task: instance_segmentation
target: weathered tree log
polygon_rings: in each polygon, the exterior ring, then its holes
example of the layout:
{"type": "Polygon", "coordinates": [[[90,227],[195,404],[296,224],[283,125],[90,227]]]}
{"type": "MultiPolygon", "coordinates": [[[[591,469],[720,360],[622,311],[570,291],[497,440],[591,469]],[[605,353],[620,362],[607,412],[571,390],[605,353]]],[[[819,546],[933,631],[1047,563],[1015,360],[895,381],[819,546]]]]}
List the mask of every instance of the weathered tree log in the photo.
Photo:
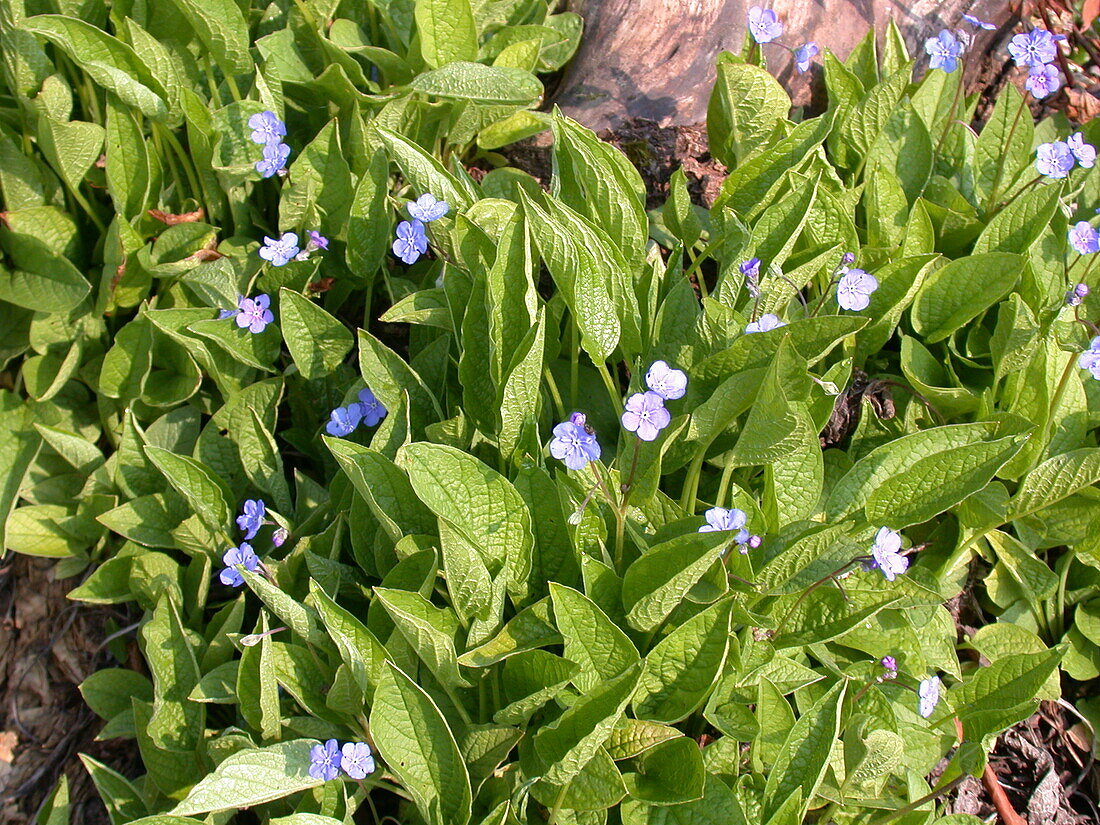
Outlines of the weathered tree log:
{"type": "MultiPolygon", "coordinates": [[[[979,31],[972,48],[984,51],[1010,34],[1011,11],[1006,0],[775,0],[743,0],[572,0],[572,6],[585,17],[585,35],[556,95],[556,101],[566,113],[595,130],[617,130],[624,122],[639,118],[654,121],[661,126],[685,126],[704,122],[709,94],[715,78],[715,58],[721,50],[740,51],[745,34],[748,8],[765,4],[776,10],[786,26],[782,42],[793,48],[810,39],[844,58],[873,26],[881,33],[891,18],[898,24],[913,55],[923,54],[923,42],[942,28],[970,27],[960,21],[965,12],[1001,26],[998,31],[979,31]]],[[[820,66],[803,76],[796,73],[788,50],[773,44],[764,47],[769,66],[799,106],[810,103],[812,84],[820,81],[820,66]]]]}

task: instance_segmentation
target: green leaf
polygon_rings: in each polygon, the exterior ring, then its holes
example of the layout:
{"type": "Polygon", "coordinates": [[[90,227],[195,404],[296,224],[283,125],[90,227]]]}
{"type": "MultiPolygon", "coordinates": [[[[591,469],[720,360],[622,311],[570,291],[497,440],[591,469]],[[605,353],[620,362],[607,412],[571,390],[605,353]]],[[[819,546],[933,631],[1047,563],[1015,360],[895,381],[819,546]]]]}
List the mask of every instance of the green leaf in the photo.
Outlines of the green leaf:
{"type": "Polygon", "coordinates": [[[469,543],[479,551],[486,566],[494,577],[501,569],[506,571],[509,592],[518,600],[525,598],[533,562],[533,538],[530,514],[521,496],[507,479],[471,455],[449,446],[421,442],[406,445],[399,450],[398,461],[406,470],[417,496],[441,519],[445,520],[469,543]]]}
{"type": "Polygon", "coordinates": [[[460,665],[483,668],[497,663],[517,654],[550,645],[562,644],[562,636],[550,621],[550,599],[543,599],[518,612],[494,638],[463,654],[459,659],[460,665]]]}
{"type": "Polygon", "coordinates": [[[471,815],[471,792],[469,774],[455,739],[439,709],[428,694],[392,663],[386,662],[370,714],[370,727],[379,752],[401,784],[412,796],[422,816],[432,825],[466,825],[471,815]]]}
{"type": "Polygon", "coordinates": [[[1025,477],[1010,504],[1010,519],[1015,519],[1038,512],[1100,481],[1100,448],[1083,448],[1052,457],[1036,467],[1025,477]]]}
{"type": "Polygon", "coordinates": [[[7,390],[0,390],[0,547],[7,547],[7,523],[23,482],[24,475],[33,462],[41,444],[30,425],[29,408],[14,394],[7,390]]]}
{"type": "Polygon", "coordinates": [[[1036,698],[1052,673],[1056,670],[1065,652],[1065,646],[1061,645],[1048,651],[1005,656],[978,670],[951,694],[956,713],[967,737],[972,741],[981,741],[984,737],[1001,731],[1032,714],[1037,706],[1036,698]]]}
{"type": "Polygon", "coordinates": [[[501,455],[509,460],[519,448],[522,436],[526,430],[536,430],[539,416],[545,345],[545,314],[540,310],[536,323],[520,343],[515,355],[512,368],[504,384],[499,408],[501,424],[498,438],[501,455]]]}
{"type": "Polygon", "coordinates": [[[79,758],[90,775],[103,802],[113,825],[126,825],[146,815],[147,811],[142,795],[130,781],[114,770],[85,754],[79,754],[79,758]]]}
{"type": "Polygon", "coordinates": [[[315,582],[311,582],[310,592],[327,631],[356,682],[369,702],[381,679],[385,657],[385,648],[361,621],[330,598],[315,582]]]}
{"type": "Polygon", "coordinates": [[[694,801],[703,797],[706,774],[704,769],[702,753],[697,743],[689,738],[682,736],[659,744],[647,750],[635,759],[633,766],[636,770],[623,773],[623,778],[631,797],[636,800],[661,805],[669,805],[694,801]]]}
{"type": "Polygon", "coordinates": [[[307,739],[297,739],[260,748],[249,748],[233,754],[220,763],[212,773],[203,778],[171,812],[175,815],[190,815],[217,811],[238,810],[270,802],[321,785],[323,781],[308,775],[310,749],[317,742],[307,739]]]}
{"type": "Polygon", "coordinates": [[[170,597],[161,597],[150,621],[142,629],[143,647],[153,679],[154,689],[153,708],[147,731],[149,738],[159,748],[174,750],[194,750],[202,736],[205,716],[203,706],[187,698],[201,678],[194,650],[184,628],[176,605],[170,597]]]}
{"type": "Polygon", "coordinates": [[[770,146],[791,108],[791,101],[784,89],[769,72],[758,66],[734,61],[728,53],[719,54],[717,65],[717,79],[710,97],[707,113],[707,129],[711,137],[712,152],[723,164],[732,169],[738,166],[750,156],[770,146]]]}
{"type": "Polygon", "coordinates": [[[0,300],[33,310],[50,313],[57,312],[66,312],[76,307],[91,292],[91,286],[77,268],[65,257],[53,254],[40,242],[30,238],[22,250],[22,268],[9,271],[0,266],[0,300]]]}
{"type": "Polygon", "coordinates": [[[130,46],[87,22],[65,15],[44,14],[28,18],[21,23],[22,27],[58,46],[98,84],[115,93],[125,103],[153,119],[163,119],[169,114],[165,100],[167,93],[130,46]]]}
{"type": "Polygon", "coordinates": [[[427,95],[453,100],[471,101],[483,104],[526,107],[536,104],[543,92],[542,85],[534,75],[522,69],[460,61],[448,63],[437,69],[420,74],[409,84],[409,88],[427,95]]]}
{"type": "Polygon", "coordinates": [[[387,202],[389,187],[389,164],[385,152],[379,148],[370,158],[369,165],[360,178],[353,194],[347,228],[346,262],[350,270],[366,281],[366,289],[370,288],[376,271],[383,262],[391,244],[392,221],[387,202]]]}
{"type": "Polygon", "coordinates": [[[732,542],[731,534],[723,532],[687,534],[656,545],[629,567],[624,575],[622,599],[631,626],[643,631],[652,631],[673,611],[719,557],[720,548],[732,542]]]}
{"type": "Polygon", "coordinates": [[[331,644],[327,635],[320,627],[320,620],[315,610],[290,596],[262,575],[240,568],[246,584],[282,622],[301,638],[313,645],[331,649],[331,644]]]}
{"type": "Polygon", "coordinates": [[[437,68],[456,61],[472,61],[478,58],[478,35],[470,0],[422,0],[416,4],[414,15],[420,42],[421,53],[428,66],[437,68]]]}
{"type": "Polygon", "coordinates": [[[635,717],[642,719],[673,723],[683,720],[700,706],[713,688],[726,657],[727,641],[731,639],[729,626],[732,601],[727,598],[708,608],[687,621],[663,639],[646,655],[638,687],[632,699],[635,717]]]}
{"type": "Polygon", "coordinates": [[[747,817],[737,796],[726,786],[722,780],[711,774],[706,774],[702,799],[674,805],[653,805],[629,798],[624,801],[621,807],[623,825],[747,825],[762,822],[758,817],[751,820],[747,817]]]}
{"type": "Polygon", "coordinates": [[[398,630],[412,649],[424,661],[428,668],[443,685],[449,687],[472,687],[459,671],[454,641],[459,628],[459,622],[452,609],[436,607],[418,593],[386,588],[374,587],[374,594],[389,615],[398,630]]]}
{"type": "Polygon", "coordinates": [[[897,529],[924,522],[954,506],[970,495],[985,487],[995,475],[1022,447],[1026,437],[1009,436],[998,440],[959,447],[918,460],[902,474],[887,479],[883,485],[869,496],[865,507],[867,520],[875,524],[887,524],[897,529]]]}
{"type": "Polygon", "coordinates": [[[539,755],[548,766],[544,778],[553,784],[564,785],[579,773],[611,735],[637,685],[640,667],[637,663],[614,678],[604,681],[586,693],[552,723],[541,728],[534,738],[534,745],[539,755]]]}
{"type": "Polygon", "coordinates": [[[770,816],[796,791],[801,790],[805,805],[811,801],[824,775],[832,748],[839,732],[841,710],[847,681],[840,681],[809,708],[794,724],[776,762],[768,774],[764,792],[764,810],[770,816]]]}
{"type": "Polygon", "coordinates": [[[973,254],[1000,252],[1023,255],[1048,227],[1060,202],[1063,186],[1060,182],[1055,185],[1040,186],[1022,192],[992,218],[974,244],[973,254]]]}
{"type": "Polygon", "coordinates": [[[465,212],[480,197],[475,188],[464,179],[455,177],[433,156],[404,136],[378,125],[374,125],[374,129],[384,144],[391,158],[398,165],[414,192],[429,192],[448,203],[455,212],[465,212]]]}
{"type": "Polygon", "coordinates": [[[914,329],[923,336],[926,343],[933,343],[947,337],[1013,291],[1024,267],[1025,260],[1017,255],[999,252],[993,252],[956,259],[927,276],[913,303],[911,317],[914,329]],[[960,283],[966,283],[967,289],[958,289],[960,283]]]}
{"type": "Polygon", "coordinates": [[[585,692],[617,676],[638,662],[639,658],[637,651],[627,635],[588,597],[569,587],[551,582],[550,591],[554,609],[554,621],[564,640],[564,657],[581,666],[573,681],[579,690],[585,692]]]}
{"type": "Polygon", "coordinates": [[[186,456],[178,455],[159,447],[149,445],[144,448],[145,454],[178,493],[184,497],[193,510],[208,528],[218,533],[223,533],[229,524],[233,512],[229,502],[235,498],[226,483],[200,462],[186,456]]]}
{"type": "Polygon", "coordinates": [[[300,294],[284,287],[280,291],[279,306],[283,336],[292,357],[304,377],[309,380],[321,378],[334,371],[342,362],[355,343],[353,336],[347,327],[323,309],[300,294]]]}
{"type": "Polygon", "coordinates": [[[1025,99],[1016,87],[1005,86],[999,94],[989,120],[976,141],[974,163],[976,171],[975,188],[987,197],[991,197],[995,182],[999,179],[997,188],[1000,193],[1006,192],[1020,171],[1030,166],[1033,159],[1035,140],[1035,128],[1032,118],[1020,115],[1025,106],[1025,99]]]}
{"type": "Polygon", "coordinates": [[[192,29],[220,68],[227,75],[241,74],[253,71],[254,66],[249,53],[250,36],[248,26],[240,6],[233,0],[171,0],[191,25],[192,29]]]}

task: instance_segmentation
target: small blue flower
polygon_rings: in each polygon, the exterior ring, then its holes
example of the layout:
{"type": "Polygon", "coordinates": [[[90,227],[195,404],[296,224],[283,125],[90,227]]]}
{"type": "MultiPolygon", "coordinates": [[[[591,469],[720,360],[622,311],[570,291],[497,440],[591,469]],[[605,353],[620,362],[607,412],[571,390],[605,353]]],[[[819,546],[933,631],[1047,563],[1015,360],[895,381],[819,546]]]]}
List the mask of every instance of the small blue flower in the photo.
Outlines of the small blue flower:
{"type": "Polygon", "coordinates": [[[315,230],[310,230],[308,233],[307,251],[313,251],[318,249],[323,250],[327,250],[329,245],[328,239],[315,230]]]}
{"type": "Polygon", "coordinates": [[[1078,283],[1072,289],[1067,292],[1065,300],[1066,305],[1076,307],[1081,305],[1091,290],[1085,283],[1078,283]]]}
{"type": "Polygon", "coordinates": [[[351,779],[362,780],[375,771],[376,766],[369,743],[357,742],[343,745],[340,761],[340,767],[351,779]]]}
{"type": "Polygon", "coordinates": [[[759,44],[769,43],[782,36],[784,29],[775,11],[754,6],[748,12],[748,25],[751,36],[759,44]]]}
{"type": "Polygon", "coordinates": [[[1055,65],[1032,65],[1029,69],[1029,75],[1025,83],[1026,89],[1037,99],[1042,99],[1058,91],[1062,85],[1060,72],[1055,65]]]}
{"type": "Polygon", "coordinates": [[[1076,161],[1071,149],[1067,143],[1060,141],[1041,144],[1036,151],[1036,169],[1041,174],[1054,179],[1061,179],[1067,177],[1074,167],[1076,161]]]}
{"type": "Polygon", "coordinates": [[[312,747],[310,753],[310,766],[308,772],[311,777],[327,781],[335,779],[339,776],[341,757],[339,746],[336,739],[330,739],[323,745],[318,744],[312,747]]]}
{"type": "Polygon", "coordinates": [[[398,224],[396,231],[396,238],[392,246],[393,253],[406,264],[412,264],[423,254],[427,252],[428,244],[424,224],[415,218],[412,222],[403,221],[398,224]]]}
{"type": "Polygon", "coordinates": [[[935,676],[921,681],[918,688],[918,711],[921,717],[928,718],[932,715],[941,698],[941,691],[942,683],[938,677],[935,676]]]}
{"type": "Polygon", "coordinates": [[[895,657],[891,656],[885,656],[879,661],[885,672],[882,678],[885,679],[892,679],[896,678],[898,667],[895,657]]]}
{"type": "Polygon", "coordinates": [[[745,528],[747,521],[747,514],[742,510],[737,508],[729,509],[718,507],[707,509],[704,515],[707,523],[698,528],[698,532],[704,533],[726,531],[735,531],[734,540],[739,544],[744,545],[750,540],[751,535],[745,528]]]}
{"type": "Polygon", "coordinates": [[[256,171],[265,179],[286,172],[286,162],[289,157],[291,150],[289,146],[283,143],[265,144],[262,154],[262,160],[255,164],[256,171]]]}
{"type": "Polygon", "coordinates": [[[266,506],[263,500],[246,500],[242,507],[242,513],[235,519],[239,529],[245,532],[245,540],[252,540],[265,522],[266,506]]]}
{"type": "Polygon", "coordinates": [[[1084,369],[1089,371],[1094,379],[1100,380],[1100,335],[1092,339],[1089,349],[1084,352],[1079,356],[1078,363],[1079,368],[1084,369]]]}
{"type": "Polygon", "coordinates": [[[871,294],[877,290],[878,286],[877,279],[862,269],[854,268],[846,271],[842,276],[838,284],[836,296],[839,306],[843,309],[857,311],[865,310],[869,305],[871,294]]]}
{"type": "Polygon", "coordinates": [[[254,143],[265,145],[278,144],[287,133],[285,123],[281,120],[272,111],[265,111],[251,116],[247,125],[252,129],[251,138],[254,143]]]}
{"type": "Polygon", "coordinates": [[[813,56],[814,57],[821,53],[815,41],[810,41],[794,50],[794,57],[796,68],[799,73],[803,73],[809,70],[813,56]]]}
{"type": "Polygon", "coordinates": [[[636,434],[642,441],[653,441],[658,437],[660,430],[664,429],[671,422],[671,415],[664,405],[664,399],[656,392],[648,391],[644,393],[636,393],[628,398],[621,420],[625,429],[636,434]]]}
{"type": "Polygon", "coordinates": [[[345,407],[338,407],[331,411],[330,420],[326,426],[326,430],[330,436],[345,437],[355,430],[362,418],[362,407],[357,403],[353,403],[345,407]]]}
{"type": "Polygon", "coordinates": [[[957,39],[951,31],[945,29],[940,31],[936,37],[925,40],[925,51],[930,57],[930,69],[940,68],[947,73],[953,73],[958,67],[958,59],[963,53],[965,49],[964,44],[957,39]]]}
{"type": "Polygon", "coordinates": [[[1055,60],[1057,53],[1056,38],[1048,31],[1038,28],[1026,33],[1016,34],[1011,40],[1008,46],[1008,50],[1015,61],[1021,65],[1033,66],[1046,64],[1055,60]]]}
{"type": "Polygon", "coordinates": [[[870,565],[871,569],[879,569],[888,581],[894,581],[897,575],[904,573],[908,569],[909,563],[908,558],[900,554],[902,538],[898,533],[887,527],[881,527],[874,538],[871,550],[872,561],[870,565]]]}
{"type": "Polygon", "coordinates": [[[583,469],[589,462],[599,460],[602,451],[595,434],[587,425],[585,415],[575,412],[568,421],[560,423],[554,427],[552,440],[549,445],[550,454],[556,459],[563,461],[568,469],[575,470],[583,469]]]}
{"type": "Polygon", "coordinates": [[[260,563],[259,559],[249,544],[242,541],[239,547],[229,548],[222,557],[222,561],[226,566],[219,574],[219,579],[224,586],[241,587],[244,583],[244,579],[236,568],[237,564],[243,566],[246,571],[253,572],[257,569],[260,563]]]}
{"type": "Polygon", "coordinates": [[[983,21],[972,15],[963,13],[962,18],[976,28],[979,28],[992,31],[998,27],[994,24],[983,21]]]}
{"type": "Polygon", "coordinates": [[[383,404],[378,400],[370,388],[364,388],[358,392],[358,404],[363,424],[368,427],[374,427],[387,415],[387,411],[383,404]]]}
{"type": "Polygon", "coordinates": [[[433,195],[426,193],[419,197],[416,201],[408,203],[407,207],[410,217],[423,223],[427,223],[445,216],[450,208],[448,203],[441,200],[437,201],[433,195]]]}
{"type": "Polygon", "coordinates": [[[675,400],[683,397],[686,392],[687,376],[683,371],[671,368],[664,360],[658,360],[652,364],[645,377],[646,384],[648,388],[666,400],[675,400]]]}
{"type": "Polygon", "coordinates": [[[746,289],[753,298],[759,297],[759,273],[761,262],[759,258],[754,257],[740,264],[739,269],[745,280],[746,289]]]}
{"type": "Polygon", "coordinates": [[[270,300],[268,294],[259,294],[254,299],[243,297],[239,299],[239,311],[235,318],[238,327],[249,330],[253,334],[261,333],[274,319],[273,313],[269,310],[270,300]]]}
{"type": "Polygon", "coordinates": [[[746,325],[744,332],[747,334],[768,331],[787,325],[784,321],[780,320],[777,316],[771,313],[766,313],[757,320],[746,325]]]}
{"type": "Polygon", "coordinates": [[[259,257],[268,261],[274,266],[282,266],[290,262],[300,251],[298,244],[299,239],[297,233],[287,232],[277,239],[265,236],[263,241],[264,245],[258,250],[259,257]]]}
{"type": "Polygon", "coordinates": [[[1081,168],[1092,168],[1095,164],[1097,156],[1097,151],[1095,147],[1090,144],[1084,142],[1083,136],[1081,132],[1077,132],[1069,137],[1066,142],[1081,168]]]}
{"type": "Polygon", "coordinates": [[[1079,221],[1069,230],[1068,237],[1071,246],[1081,255],[1091,254],[1100,251],[1100,234],[1088,221],[1079,221]]]}

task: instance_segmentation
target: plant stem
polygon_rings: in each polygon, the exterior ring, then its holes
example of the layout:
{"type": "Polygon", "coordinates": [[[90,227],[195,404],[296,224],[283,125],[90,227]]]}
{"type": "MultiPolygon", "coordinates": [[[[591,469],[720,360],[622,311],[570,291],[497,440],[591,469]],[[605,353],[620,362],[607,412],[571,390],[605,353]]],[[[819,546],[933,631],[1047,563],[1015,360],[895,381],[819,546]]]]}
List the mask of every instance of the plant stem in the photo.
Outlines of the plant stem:
{"type": "Polygon", "coordinates": [[[618,410],[622,405],[622,400],[620,391],[616,385],[612,376],[606,364],[601,362],[595,364],[608,392],[609,397],[613,411],[618,410]]]}
{"type": "Polygon", "coordinates": [[[682,276],[687,280],[690,280],[691,276],[696,272],[703,262],[707,258],[722,244],[722,239],[720,238],[710,242],[703,250],[692,262],[682,276]]]}
{"type": "Polygon", "coordinates": [[[1063,372],[1051,403],[1048,414],[1048,418],[1044,430],[1044,450],[1053,434],[1055,414],[1060,405],[1069,381],[1074,372],[1078,358],[1077,354],[1071,353],[1069,360],[1063,372]]]}
{"type": "Polygon", "coordinates": [[[963,72],[960,68],[954,96],[943,131],[935,148],[934,157],[939,155],[948,134],[954,121],[962,94],[964,84],[963,72]]]}
{"type": "MultiPolygon", "coordinates": [[[[1003,175],[1004,169],[1004,155],[999,160],[993,184],[991,188],[990,195],[986,203],[984,211],[988,213],[991,206],[996,202],[996,198],[1003,175]]],[[[1029,92],[1025,92],[1022,98],[1014,118],[1005,142],[1006,152],[1011,145],[1012,140],[1023,112],[1027,105],[1029,92]]]]}
{"type": "Polygon", "coordinates": [[[207,213],[203,190],[199,182],[196,171],[189,155],[184,149],[172,129],[153,123],[153,129],[161,134],[177,156],[183,168],[194,199],[202,205],[207,213]]]}
{"type": "Polygon", "coordinates": [[[701,446],[693,458],[686,475],[680,501],[681,509],[688,515],[694,515],[702,467],[705,460],[706,446],[701,446]]]}
{"type": "Polygon", "coordinates": [[[570,317],[570,409],[576,409],[579,383],[579,354],[580,348],[578,338],[578,329],[575,318],[570,317]]]}
{"type": "Polygon", "coordinates": [[[558,816],[563,804],[565,795],[570,783],[566,783],[561,788],[548,815],[547,825],[555,825],[558,816]]]}
{"type": "Polygon", "coordinates": [[[543,374],[553,403],[558,414],[558,418],[564,420],[566,414],[562,399],[554,377],[549,367],[544,367],[543,374]]]}

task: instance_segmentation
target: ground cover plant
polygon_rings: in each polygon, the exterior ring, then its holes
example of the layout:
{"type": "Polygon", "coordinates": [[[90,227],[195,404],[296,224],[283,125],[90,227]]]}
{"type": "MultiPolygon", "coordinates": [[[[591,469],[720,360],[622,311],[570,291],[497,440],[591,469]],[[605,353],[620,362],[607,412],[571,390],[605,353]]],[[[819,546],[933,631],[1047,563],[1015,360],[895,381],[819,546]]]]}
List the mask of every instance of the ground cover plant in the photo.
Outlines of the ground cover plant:
{"type": "MultiPolygon", "coordinates": [[[[643,181],[626,157],[559,112],[537,112],[540,73],[558,69],[576,46],[581,21],[538,0],[258,4],[188,0],[102,4],[0,4],[6,92],[0,133],[2,354],[3,547],[54,559],[78,602],[134,604],[140,626],[120,629],[118,666],[95,673],[81,688],[111,737],[133,737],[146,773],[134,780],[85,758],[114,823],[581,823],[977,823],[973,816],[940,817],[940,798],[983,767],[997,735],[1064,691],[1084,720],[1100,717],[1089,692],[1100,672],[1099,334],[1096,129],[1056,117],[1034,124],[1024,95],[1008,84],[979,132],[960,79],[973,19],[933,37],[915,62],[892,26],[880,54],[872,33],[843,64],[821,43],[792,44],[800,70],[823,67],[829,108],[803,118],[765,66],[783,42],[783,21],[768,9],[752,10],[743,54],[721,56],[707,123],[712,151],[731,171],[711,209],[692,204],[681,171],[663,208],[646,213],[643,181]],[[554,143],[550,191],[495,153],[506,142],[550,126],[554,143]],[[962,639],[946,603],[967,588],[991,620],[962,639]],[[139,640],[143,669],[126,666],[125,634],[139,640]]],[[[1033,98],[1056,90],[1058,39],[1039,28],[1015,36],[1009,48],[1033,98]]],[[[68,822],[64,784],[42,812],[42,823],[68,822]]]]}

